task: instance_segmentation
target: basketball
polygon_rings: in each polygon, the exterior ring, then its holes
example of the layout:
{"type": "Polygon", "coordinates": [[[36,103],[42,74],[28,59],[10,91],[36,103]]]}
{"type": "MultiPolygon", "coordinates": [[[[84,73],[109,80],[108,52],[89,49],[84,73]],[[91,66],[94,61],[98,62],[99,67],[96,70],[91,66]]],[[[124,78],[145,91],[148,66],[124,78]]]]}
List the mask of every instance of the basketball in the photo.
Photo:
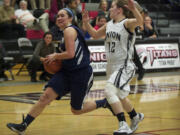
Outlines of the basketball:
{"type": "Polygon", "coordinates": [[[57,61],[53,61],[51,64],[43,62],[44,67],[45,71],[46,71],[51,74],[54,74],[60,70],[62,65],[61,62],[61,60],[55,60],[57,61]]]}

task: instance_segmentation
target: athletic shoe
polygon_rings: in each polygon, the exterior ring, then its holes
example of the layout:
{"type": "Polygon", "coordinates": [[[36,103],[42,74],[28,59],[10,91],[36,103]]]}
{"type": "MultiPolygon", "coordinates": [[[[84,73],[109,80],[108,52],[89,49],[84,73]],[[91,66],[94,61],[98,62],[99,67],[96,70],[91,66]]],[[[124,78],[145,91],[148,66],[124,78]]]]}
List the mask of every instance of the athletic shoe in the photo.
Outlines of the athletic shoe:
{"type": "Polygon", "coordinates": [[[106,98],[103,100],[105,100],[105,104],[104,104],[103,108],[107,108],[111,111],[114,116],[115,116],[115,114],[112,109],[106,98]]]}
{"type": "Polygon", "coordinates": [[[9,129],[19,134],[20,135],[24,135],[24,133],[27,127],[26,123],[19,124],[9,123],[8,122],[7,126],[9,129]]]}
{"type": "Polygon", "coordinates": [[[132,130],[130,129],[128,125],[125,121],[121,121],[119,124],[119,129],[113,132],[113,135],[128,135],[132,134],[132,130]]]}
{"type": "Polygon", "coordinates": [[[135,132],[136,131],[138,127],[138,123],[142,121],[144,118],[144,114],[142,113],[138,113],[131,121],[131,127],[130,125],[132,132],[135,132]]]}

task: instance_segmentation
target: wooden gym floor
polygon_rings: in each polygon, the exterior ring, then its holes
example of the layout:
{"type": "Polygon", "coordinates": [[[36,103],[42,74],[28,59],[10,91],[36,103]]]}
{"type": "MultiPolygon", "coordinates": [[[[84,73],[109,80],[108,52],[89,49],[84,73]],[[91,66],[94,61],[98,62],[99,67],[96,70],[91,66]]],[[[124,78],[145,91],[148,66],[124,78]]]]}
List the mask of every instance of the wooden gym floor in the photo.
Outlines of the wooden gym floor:
{"type": "MultiPolygon", "coordinates": [[[[140,124],[138,130],[133,134],[140,135],[180,135],[180,70],[175,70],[167,72],[146,73],[144,79],[141,81],[137,81],[136,75],[131,82],[131,93],[129,97],[138,112],[142,112],[145,114],[145,118],[140,124]]],[[[53,103],[47,107],[43,113],[30,125],[26,131],[26,135],[112,135],[113,131],[118,128],[118,124],[117,120],[111,113],[108,109],[99,109],[92,112],[81,115],[73,115],[70,110],[69,99],[68,95],[60,101],[53,101],[53,103]]],[[[27,114],[29,110],[32,106],[37,100],[42,91],[45,82],[30,83],[27,72],[21,72],[19,76],[15,76],[15,80],[12,81],[0,82],[0,135],[13,135],[17,134],[9,130],[6,126],[7,123],[12,122],[20,123],[22,120],[22,114],[27,114]]],[[[95,82],[87,100],[92,100],[99,99],[104,97],[104,93],[105,77],[95,77],[95,82]]],[[[129,125],[131,123],[128,116],[126,113],[126,118],[129,125]]],[[[18,70],[13,70],[14,75],[18,70]]],[[[8,76],[10,74],[7,72],[8,76]]]]}

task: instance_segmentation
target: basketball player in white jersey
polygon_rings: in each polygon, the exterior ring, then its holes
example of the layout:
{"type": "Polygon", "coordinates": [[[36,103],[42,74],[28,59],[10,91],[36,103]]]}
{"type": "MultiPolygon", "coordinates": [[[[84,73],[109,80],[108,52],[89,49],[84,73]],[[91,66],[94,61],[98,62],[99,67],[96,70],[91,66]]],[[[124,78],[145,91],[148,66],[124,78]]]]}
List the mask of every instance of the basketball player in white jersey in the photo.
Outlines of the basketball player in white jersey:
{"type": "Polygon", "coordinates": [[[94,38],[98,38],[102,36],[106,36],[105,41],[105,47],[107,59],[107,74],[108,80],[105,88],[105,92],[108,102],[111,106],[119,121],[119,130],[114,131],[114,135],[130,134],[136,130],[139,122],[143,120],[145,114],[141,113],[137,113],[131,104],[127,97],[130,91],[130,87],[129,83],[135,73],[135,66],[132,59],[133,59],[135,36],[135,27],[143,25],[143,19],[140,13],[137,9],[134,3],[134,0],[128,0],[128,4],[126,0],[113,0],[110,10],[110,14],[111,20],[107,24],[103,26],[98,30],[94,30],[92,26],[90,25],[89,20],[88,12],[86,11],[83,12],[83,22],[90,35],[94,38]],[[124,110],[127,111],[131,119],[131,124],[130,129],[126,122],[124,112],[124,110]],[[128,12],[132,12],[135,18],[127,19],[128,12]]]}

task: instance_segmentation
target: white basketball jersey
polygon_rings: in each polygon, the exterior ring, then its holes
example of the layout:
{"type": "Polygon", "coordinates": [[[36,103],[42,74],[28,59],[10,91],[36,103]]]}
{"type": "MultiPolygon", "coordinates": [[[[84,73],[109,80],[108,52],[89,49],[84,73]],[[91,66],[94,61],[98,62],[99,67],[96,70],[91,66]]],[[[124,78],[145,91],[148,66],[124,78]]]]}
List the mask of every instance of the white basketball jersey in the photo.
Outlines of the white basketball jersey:
{"type": "MultiPolygon", "coordinates": [[[[126,29],[124,24],[127,19],[125,19],[120,22],[116,23],[113,23],[113,20],[112,20],[107,23],[106,32],[105,47],[107,59],[107,76],[110,81],[110,82],[115,83],[115,79],[120,69],[125,69],[134,70],[135,67],[133,61],[132,62],[134,51],[134,46],[135,38],[135,34],[133,33],[128,32],[128,30],[126,29]]],[[[126,81],[125,79],[124,81],[126,81]]]]}

